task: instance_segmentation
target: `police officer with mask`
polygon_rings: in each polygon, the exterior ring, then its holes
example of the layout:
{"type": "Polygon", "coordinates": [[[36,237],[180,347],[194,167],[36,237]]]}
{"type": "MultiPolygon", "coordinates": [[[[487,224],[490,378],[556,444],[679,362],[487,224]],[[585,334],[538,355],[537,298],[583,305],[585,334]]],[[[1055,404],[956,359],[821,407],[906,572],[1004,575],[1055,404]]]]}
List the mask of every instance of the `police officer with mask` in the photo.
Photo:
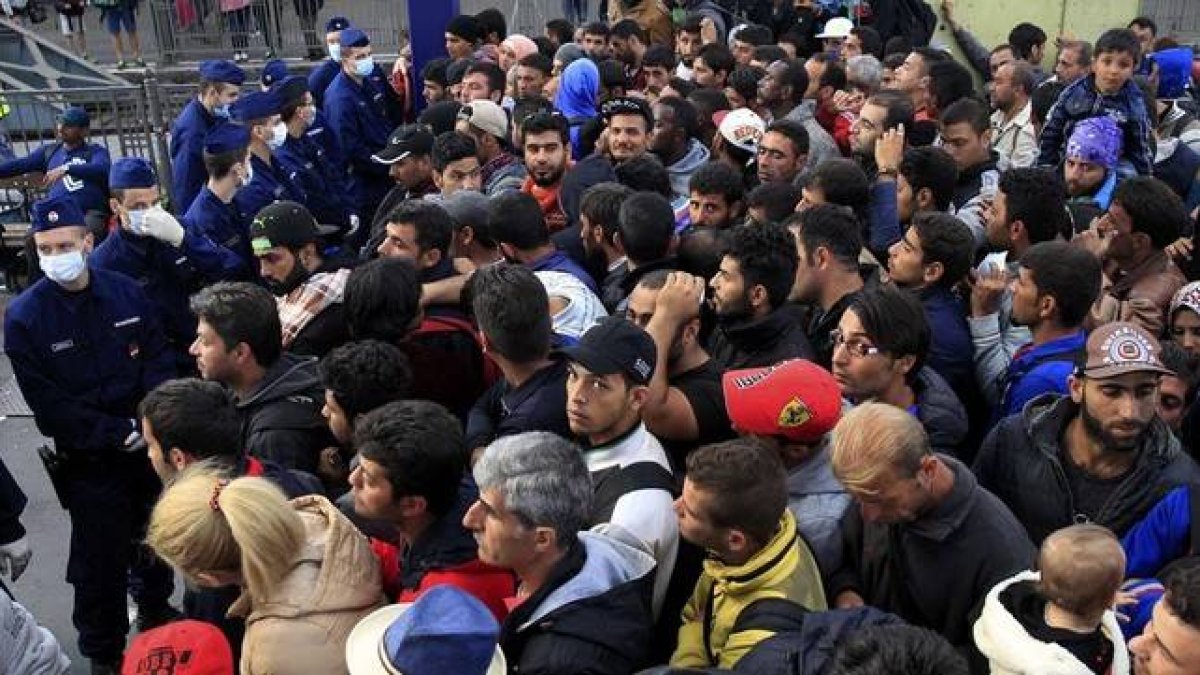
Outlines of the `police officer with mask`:
{"type": "Polygon", "coordinates": [[[238,99],[231,108],[232,119],[249,130],[250,170],[249,181],[234,195],[234,203],[243,222],[249,223],[262,208],[277,201],[284,200],[305,203],[305,194],[292,180],[289,173],[276,157],[275,153],[287,139],[287,127],[280,118],[282,103],[276,92],[259,92],[247,94],[238,99]]]}
{"type": "Polygon", "coordinates": [[[341,70],[341,32],[351,27],[349,20],[342,16],[335,16],[328,20],[325,27],[326,32],[325,40],[329,58],[312,70],[308,77],[309,90],[312,92],[317,108],[323,108],[324,97],[326,89],[341,70]]]}
{"type": "Polygon", "coordinates": [[[239,281],[257,277],[257,262],[251,252],[247,229],[248,221],[241,216],[234,202],[236,193],[251,181],[252,173],[249,153],[250,133],[245,126],[225,122],[212,129],[204,139],[203,160],[209,179],[182,219],[185,229],[207,237],[215,243],[236,254],[242,263],[235,276],[239,281]]]}
{"type": "Polygon", "coordinates": [[[130,157],[120,159],[113,164],[109,179],[112,194],[111,207],[118,217],[119,228],[95,250],[90,259],[92,267],[121,273],[138,281],[162,319],[165,336],[173,351],[181,374],[193,372],[194,360],[186,352],[195,335],[196,321],[188,306],[188,297],[205,285],[219,281],[238,279],[244,263],[237,254],[215,243],[195,228],[189,231],[159,205],[160,191],[154,169],[146,159],[130,157]]]}
{"type": "Polygon", "coordinates": [[[153,307],[135,280],[110,271],[89,268],[87,262],[93,243],[80,210],[71,199],[59,195],[33,205],[32,232],[44,276],[11,302],[5,316],[4,343],[22,394],[33,411],[39,431],[52,439],[62,460],[54,476],[73,525],[66,579],[74,586],[73,624],[77,627],[79,652],[92,661],[92,673],[117,673],[128,632],[126,591],[132,591],[139,608],[138,629],[147,630],[179,616],[168,602],[173,589],[172,571],[141,546],[147,518],[160,486],[146,454],[137,423],[136,406],[147,392],[174,375],[174,363],[153,307]]]}
{"type": "Polygon", "coordinates": [[[237,98],[245,78],[245,72],[231,61],[204,61],[199,68],[200,81],[198,96],[188,103],[175,121],[171,128],[170,151],[173,180],[171,193],[174,212],[178,214],[186,213],[205,181],[205,169],[202,156],[204,139],[207,133],[220,122],[230,117],[230,106],[237,98]]]}

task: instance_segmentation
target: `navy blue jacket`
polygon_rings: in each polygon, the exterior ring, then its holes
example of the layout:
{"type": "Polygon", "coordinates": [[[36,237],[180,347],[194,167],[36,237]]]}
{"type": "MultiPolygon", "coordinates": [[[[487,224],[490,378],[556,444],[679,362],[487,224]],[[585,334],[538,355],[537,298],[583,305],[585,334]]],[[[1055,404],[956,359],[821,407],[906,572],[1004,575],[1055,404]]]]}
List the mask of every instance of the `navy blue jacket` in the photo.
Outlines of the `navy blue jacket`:
{"type": "Polygon", "coordinates": [[[25,535],[26,531],[20,522],[20,516],[28,502],[26,496],[1,459],[0,462],[0,545],[6,545],[19,539],[25,535]]]}
{"type": "Polygon", "coordinates": [[[931,339],[926,364],[935,370],[957,391],[961,392],[962,388],[974,386],[974,347],[966,321],[966,311],[960,298],[949,289],[942,286],[934,286],[921,289],[919,297],[931,330],[931,339]]]}
{"type": "Polygon", "coordinates": [[[101,453],[119,448],[135,428],[136,408],[145,394],[159,384],[176,376],[175,365],[153,306],[136,281],[108,270],[91,269],[89,286],[81,292],[70,292],[44,277],[9,303],[4,322],[5,350],[10,359],[18,383],[42,434],[53,439],[59,451],[101,453]]]}
{"type": "Polygon", "coordinates": [[[318,108],[323,108],[326,89],[342,70],[340,63],[332,59],[327,59],[311,71],[308,77],[308,87],[318,108]]]}
{"type": "Polygon", "coordinates": [[[372,213],[374,208],[384,197],[393,185],[387,166],[373,161],[371,156],[385,147],[389,136],[395,125],[388,117],[388,107],[385,92],[369,78],[357,83],[343,72],[339,72],[326,91],[323,111],[347,158],[348,184],[352,204],[358,213],[372,213]]]}
{"type": "Polygon", "coordinates": [[[1065,87],[1049,114],[1040,136],[1037,166],[1057,166],[1064,160],[1066,145],[1077,122],[1090,117],[1108,116],[1114,120],[1122,131],[1123,140],[1121,158],[1128,160],[1139,175],[1152,175],[1154,149],[1151,139],[1151,126],[1139,87],[1130,78],[1115,95],[1100,94],[1096,87],[1094,74],[1090,74],[1065,87]]]}
{"type": "Polygon", "coordinates": [[[283,146],[276,151],[276,157],[291,179],[306,196],[305,205],[319,223],[348,227],[351,208],[344,179],[344,171],[339,171],[336,163],[331,160],[321,144],[307,134],[298,138],[288,137],[283,146]]]}
{"type": "Polygon", "coordinates": [[[189,296],[209,283],[242,278],[245,272],[244,264],[239,255],[214,243],[205,235],[185,227],[183,239],[179,248],[152,238],[135,235],[120,227],[94,251],[89,260],[93,267],[120,273],[138,281],[162,320],[165,337],[185,366],[190,362],[187,350],[195,335],[197,321],[189,308],[189,296]]]}
{"type": "Polygon", "coordinates": [[[305,132],[304,136],[313,141],[324,150],[326,160],[330,165],[330,170],[338,175],[340,181],[345,181],[346,159],[345,154],[336,135],[329,126],[328,120],[318,104],[312,126],[305,132]]]}
{"type": "Polygon", "coordinates": [[[241,262],[241,269],[235,278],[244,279],[253,278],[257,275],[258,263],[251,250],[248,230],[249,222],[241,217],[235,204],[223,202],[204,185],[181,221],[185,230],[207,238],[216,244],[236,254],[241,262]]]}
{"type": "Polygon", "coordinates": [[[68,167],[66,173],[50,187],[47,197],[70,196],[85,214],[89,210],[108,212],[108,176],[111,163],[110,154],[104,146],[92,143],[85,143],[74,149],[69,149],[62,143],[50,143],[39,147],[25,157],[14,159],[0,164],[0,179],[36,172],[44,173],[64,165],[68,167]]]}
{"type": "Polygon", "coordinates": [[[220,121],[205,109],[197,99],[193,99],[185,107],[172,126],[169,150],[171,158],[172,178],[171,200],[173,209],[176,214],[185,214],[207,180],[207,172],[203,163],[204,138],[210,129],[220,121]]]}
{"type": "Polygon", "coordinates": [[[273,156],[269,164],[255,155],[251,155],[251,163],[253,174],[251,181],[236,192],[233,202],[241,221],[247,224],[251,222],[262,208],[277,201],[286,200],[305,204],[305,194],[292,180],[284,166],[273,156]]]}

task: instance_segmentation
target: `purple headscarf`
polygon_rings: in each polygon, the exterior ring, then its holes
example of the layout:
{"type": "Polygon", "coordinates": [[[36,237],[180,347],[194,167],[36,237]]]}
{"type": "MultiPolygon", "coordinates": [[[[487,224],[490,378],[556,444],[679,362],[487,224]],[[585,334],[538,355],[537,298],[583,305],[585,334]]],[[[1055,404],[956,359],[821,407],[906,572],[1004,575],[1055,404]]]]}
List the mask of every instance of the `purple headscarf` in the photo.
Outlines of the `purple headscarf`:
{"type": "Polygon", "coordinates": [[[1115,169],[1122,151],[1122,132],[1114,120],[1106,116],[1086,118],[1076,124],[1067,143],[1066,157],[1080,159],[1087,162],[1103,166],[1110,170],[1115,169]]]}

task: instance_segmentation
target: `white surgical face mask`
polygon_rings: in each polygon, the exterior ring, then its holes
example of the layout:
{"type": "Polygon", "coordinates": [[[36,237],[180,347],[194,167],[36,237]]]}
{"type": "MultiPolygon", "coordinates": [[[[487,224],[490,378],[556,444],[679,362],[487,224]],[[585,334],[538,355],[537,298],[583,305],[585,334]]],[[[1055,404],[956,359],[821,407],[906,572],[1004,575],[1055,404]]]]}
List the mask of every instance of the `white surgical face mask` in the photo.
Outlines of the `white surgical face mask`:
{"type": "Polygon", "coordinates": [[[359,76],[366,77],[372,74],[374,70],[374,61],[372,56],[367,56],[356,61],[355,66],[356,72],[359,76]]]}
{"type": "Polygon", "coordinates": [[[309,129],[314,125],[317,112],[315,104],[311,106],[304,106],[302,115],[305,125],[305,129],[309,129]]]}
{"type": "Polygon", "coordinates": [[[150,209],[131,209],[128,212],[130,230],[136,234],[142,235],[146,234],[145,219],[150,209]]]}
{"type": "Polygon", "coordinates": [[[230,106],[226,104],[216,106],[213,110],[213,113],[216,117],[224,119],[230,119],[230,106]]]}
{"type": "Polygon", "coordinates": [[[288,136],[287,125],[281,121],[275,124],[271,131],[271,137],[267,139],[268,146],[273,150],[279,149],[285,142],[288,136]]]}
{"type": "Polygon", "coordinates": [[[339,61],[341,57],[341,51],[340,44],[335,43],[333,44],[327,44],[328,52],[331,60],[339,61]]]}
{"type": "Polygon", "coordinates": [[[39,256],[39,266],[48,279],[62,285],[72,283],[81,276],[85,268],[85,262],[83,252],[78,250],[60,254],[43,256],[39,256]]]}

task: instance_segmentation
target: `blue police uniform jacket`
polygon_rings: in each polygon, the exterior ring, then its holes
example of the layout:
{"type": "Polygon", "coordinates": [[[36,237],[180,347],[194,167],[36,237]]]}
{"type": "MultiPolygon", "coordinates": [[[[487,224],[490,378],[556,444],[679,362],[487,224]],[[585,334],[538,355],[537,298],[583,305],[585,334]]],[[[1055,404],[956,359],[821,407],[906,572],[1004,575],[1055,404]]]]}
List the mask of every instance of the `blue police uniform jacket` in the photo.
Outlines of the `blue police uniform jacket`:
{"type": "Polygon", "coordinates": [[[348,185],[352,204],[358,213],[372,213],[373,209],[384,197],[393,184],[388,174],[388,167],[373,161],[370,156],[387,146],[388,137],[394,126],[387,116],[387,106],[385,94],[369,77],[359,84],[342,72],[337,75],[325,93],[324,111],[347,159],[348,185]]]}
{"type": "Polygon", "coordinates": [[[172,126],[169,151],[171,156],[172,178],[172,188],[171,195],[175,214],[185,214],[207,180],[207,173],[203,163],[204,139],[209,130],[220,121],[206,110],[197,99],[193,99],[185,107],[172,126]]]}
{"type": "Polygon", "coordinates": [[[328,58],[310,72],[308,79],[308,87],[318,108],[323,108],[326,90],[342,69],[339,62],[328,58]]]}
{"type": "Polygon", "coordinates": [[[189,308],[189,296],[208,284],[219,281],[239,279],[245,276],[244,263],[239,255],[215,243],[204,234],[198,234],[195,228],[185,227],[183,239],[179,248],[150,237],[139,236],[120,227],[97,248],[88,260],[94,268],[117,272],[136,280],[141,286],[161,319],[165,336],[181,365],[187,367],[191,360],[186,351],[195,336],[197,320],[189,308]]]}
{"type": "Polygon", "coordinates": [[[324,112],[318,106],[313,124],[304,134],[307,138],[316,142],[325,153],[326,161],[330,163],[332,169],[344,180],[346,169],[346,158],[336,135],[330,127],[324,112]]]}
{"type": "Polygon", "coordinates": [[[65,174],[50,187],[47,197],[69,196],[85,213],[91,210],[108,212],[108,176],[111,163],[110,154],[104,146],[92,143],[85,143],[70,150],[64,143],[49,143],[41,146],[25,157],[14,159],[0,164],[0,177],[4,178],[36,172],[45,172],[65,165],[67,169],[65,174]]]}
{"type": "Polygon", "coordinates": [[[305,203],[305,195],[291,179],[283,166],[273,156],[269,164],[253,154],[251,160],[253,175],[251,181],[236,192],[233,202],[243,223],[250,223],[261,209],[274,202],[284,200],[305,203]]]}
{"type": "Polygon", "coordinates": [[[252,252],[249,240],[248,221],[242,219],[235,204],[223,202],[204,185],[182,220],[185,230],[207,238],[216,244],[236,254],[241,262],[240,270],[234,277],[240,279],[248,279],[253,278],[259,266],[252,252]]]}
{"type": "Polygon", "coordinates": [[[176,376],[175,364],[152,304],[135,280],[114,272],[90,268],[89,286],[74,293],[43,277],[8,304],[4,324],[5,351],[9,357],[22,394],[33,411],[39,432],[54,439],[57,448],[65,452],[108,453],[121,446],[135,428],[136,408],[146,393],[161,383],[176,376]]]}
{"type": "Polygon", "coordinates": [[[306,134],[296,138],[289,136],[283,145],[276,152],[276,157],[287,172],[290,178],[306,196],[305,205],[319,223],[345,226],[349,226],[349,217],[352,211],[343,176],[328,158],[325,149],[310,136],[306,134]]]}

